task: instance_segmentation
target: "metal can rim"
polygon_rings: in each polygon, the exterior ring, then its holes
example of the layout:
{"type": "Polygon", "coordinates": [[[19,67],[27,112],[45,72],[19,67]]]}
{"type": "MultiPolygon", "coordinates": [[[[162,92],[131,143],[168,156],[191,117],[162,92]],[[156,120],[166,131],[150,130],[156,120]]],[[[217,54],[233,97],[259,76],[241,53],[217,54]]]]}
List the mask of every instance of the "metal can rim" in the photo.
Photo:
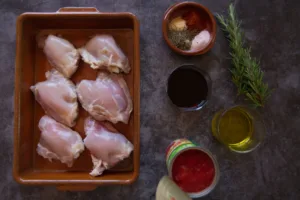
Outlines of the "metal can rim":
{"type": "Polygon", "coordinates": [[[168,172],[169,176],[173,179],[172,174],[173,164],[176,158],[182,153],[186,151],[196,149],[194,150],[199,150],[205,153],[210,157],[213,162],[213,163],[215,170],[215,174],[214,178],[212,182],[208,187],[203,190],[199,192],[189,193],[187,192],[188,195],[192,198],[197,198],[205,196],[209,194],[216,186],[219,180],[220,176],[220,172],[218,163],[216,159],[213,154],[209,151],[203,148],[196,146],[194,147],[188,147],[179,151],[177,155],[172,159],[170,163],[170,167],[168,168],[168,172]]]}

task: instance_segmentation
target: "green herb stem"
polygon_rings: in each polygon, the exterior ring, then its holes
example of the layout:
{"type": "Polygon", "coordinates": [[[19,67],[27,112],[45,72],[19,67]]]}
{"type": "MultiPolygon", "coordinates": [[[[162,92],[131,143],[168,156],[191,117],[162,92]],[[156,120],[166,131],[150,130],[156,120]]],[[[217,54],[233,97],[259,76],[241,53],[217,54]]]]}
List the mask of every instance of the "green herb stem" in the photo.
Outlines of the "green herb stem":
{"type": "Polygon", "coordinates": [[[238,94],[244,94],[248,99],[252,101],[255,106],[259,107],[263,107],[266,101],[270,94],[270,89],[269,91],[268,85],[263,82],[263,73],[260,68],[259,63],[256,59],[251,56],[250,48],[245,48],[244,45],[243,34],[240,28],[240,23],[237,18],[234,6],[230,3],[227,19],[220,15],[217,15],[217,18],[222,25],[224,31],[228,33],[228,37],[230,44],[231,52],[230,54],[232,58],[233,67],[230,69],[232,76],[232,81],[236,86],[238,90],[238,94]]]}

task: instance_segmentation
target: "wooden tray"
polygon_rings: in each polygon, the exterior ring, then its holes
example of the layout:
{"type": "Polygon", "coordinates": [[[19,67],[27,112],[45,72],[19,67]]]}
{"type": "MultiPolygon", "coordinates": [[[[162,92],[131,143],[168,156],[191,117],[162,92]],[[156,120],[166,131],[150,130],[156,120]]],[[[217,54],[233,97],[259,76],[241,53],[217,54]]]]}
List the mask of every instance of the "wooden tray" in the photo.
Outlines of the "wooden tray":
{"type": "MultiPolygon", "coordinates": [[[[130,13],[101,13],[95,8],[62,8],[55,13],[25,13],[19,16],[17,23],[17,43],[15,77],[14,155],[13,174],[16,181],[22,184],[46,185],[56,185],[58,189],[67,190],[94,190],[98,185],[117,184],[129,184],[135,181],[139,172],[139,159],[140,153],[139,140],[140,118],[140,67],[139,44],[139,23],[136,17],[130,13]],[[92,168],[92,161],[88,150],[86,149],[75,162],[73,167],[69,168],[64,164],[57,161],[50,162],[37,154],[36,149],[40,134],[38,127],[39,119],[45,114],[40,105],[35,101],[34,96],[29,88],[36,83],[45,80],[45,74],[51,67],[44,54],[42,49],[38,48],[37,37],[50,34],[60,35],[68,40],[77,48],[82,47],[93,35],[103,33],[111,34],[115,39],[117,43],[127,56],[132,69],[130,73],[124,76],[130,91],[133,102],[133,111],[128,125],[118,123],[115,127],[129,139],[134,144],[134,150],[130,158],[124,160],[112,169],[106,171],[102,176],[94,177],[88,175],[92,168]]],[[[89,79],[94,80],[97,75],[97,71],[92,69],[81,60],[77,72],[73,75],[71,79],[75,84],[84,79],[89,79]]],[[[88,116],[87,112],[80,107],[78,120],[74,128],[84,139],[83,123],[84,119],[88,116]]]]}

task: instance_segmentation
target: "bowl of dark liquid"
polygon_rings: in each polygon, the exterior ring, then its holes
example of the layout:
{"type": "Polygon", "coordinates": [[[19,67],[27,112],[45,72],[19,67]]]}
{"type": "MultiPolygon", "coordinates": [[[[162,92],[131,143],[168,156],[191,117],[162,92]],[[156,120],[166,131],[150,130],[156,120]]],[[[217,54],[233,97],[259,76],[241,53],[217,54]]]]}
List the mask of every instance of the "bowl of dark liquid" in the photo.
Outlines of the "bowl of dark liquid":
{"type": "Polygon", "coordinates": [[[184,111],[191,111],[200,110],[207,102],[211,92],[211,80],[208,74],[204,71],[194,65],[184,65],[175,69],[170,75],[167,81],[167,93],[169,97],[173,104],[179,108],[184,111]]]}

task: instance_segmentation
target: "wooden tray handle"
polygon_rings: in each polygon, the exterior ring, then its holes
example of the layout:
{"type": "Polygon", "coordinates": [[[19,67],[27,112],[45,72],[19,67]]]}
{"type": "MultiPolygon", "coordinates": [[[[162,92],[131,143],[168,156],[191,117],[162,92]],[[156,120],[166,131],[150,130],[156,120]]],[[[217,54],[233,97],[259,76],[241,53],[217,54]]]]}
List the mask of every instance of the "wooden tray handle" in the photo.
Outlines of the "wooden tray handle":
{"type": "Polygon", "coordinates": [[[98,8],[92,7],[64,7],[62,8],[61,8],[57,11],[58,13],[63,12],[100,12],[96,9],[98,8]]]}
{"type": "Polygon", "coordinates": [[[60,185],[56,186],[57,190],[66,191],[91,191],[96,189],[98,187],[95,185],[83,185],[77,184],[79,185],[75,184],[77,185],[60,185]]]}

